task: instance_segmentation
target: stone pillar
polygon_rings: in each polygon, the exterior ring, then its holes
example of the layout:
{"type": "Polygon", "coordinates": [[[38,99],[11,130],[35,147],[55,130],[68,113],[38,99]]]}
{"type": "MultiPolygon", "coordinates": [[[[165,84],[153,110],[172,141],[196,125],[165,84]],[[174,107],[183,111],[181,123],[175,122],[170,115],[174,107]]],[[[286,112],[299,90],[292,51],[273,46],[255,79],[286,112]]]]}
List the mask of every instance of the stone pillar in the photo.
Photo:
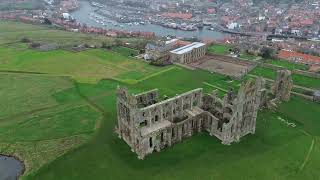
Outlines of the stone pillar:
{"type": "Polygon", "coordinates": [[[143,160],[145,156],[145,151],[144,144],[142,142],[142,138],[141,141],[139,144],[139,149],[136,153],[138,154],[138,159],[143,160]]]}
{"type": "Polygon", "coordinates": [[[193,104],[194,96],[192,93],[190,100],[190,104],[191,110],[193,108],[193,104]]]}
{"type": "Polygon", "coordinates": [[[168,143],[166,143],[167,141],[167,135],[168,133],[166,128],[163,132],[163,142],[161,143],[166,144],[168,143]]]}
{"type": "Polygon", "coordinates": [[[187,125],[188,129],[187,127],[188,135],[190,138],[192,135],[192,124],[191,126],[192,121],[188,121],[187,123],[188,127],[187,125]]]}
{"type": "Polygon", "coordinates": [[[122,136],[122,133],[121,120],[120,103],[118,99],[117,101],[117,113],[118,125],[117,129],[118,133],[118,136],[121,140],[122,136]]]}
{"type": "Polygon", "coordinates": [[[198,105],[200,108],[203,104],[202,100],[203,96],[203,92],[201,91],[202,92],[198,95],[200,96],[199,99],[198,105]]]}
{"type": "MultiPolygon", "coordinates": [[[[160,149],[161,143],[159,141],[155,141],[156,143],[156,151],[159,152],[161,151],[161,147],[160,149]]],[[[155,139],[156,139],[156,138],[155,137],[155,139]]]]}
{"type": "Polygon", "coordinates": [[[177,129],[178,140],[179,142],[182,141],[182,126],[178,126],[177,129]]]}
{"type": "Polygon", "coordinates": [[[145,114],[149,114],[148,117],[148,127],[150,127],[153,122],[152,121],[152,115],[151,117],[152,114],[150,110],[147,111],[149,112],[145,114]]]}
{"type": "Polygon", "coordinates": [[[209,118],[212,118],[212,123],[210,129],[210,136],[213,136],[214,134],[215,127],[216,121],[211,117],[209,118]]]}
{"type": "Polygon", "coordinates": [[[197,121],[198,123],[197,124],[197,128],[198,132],[201,132],[201,129],[202,119],[203,121],[202,117],[197,121]]]}
{"type": "Polygon", "coordinates": [[[173,103],[168,104],[172,107],[170,108],[171,118],[170,116],[171,120],[169,120],[173,122],[174,114],[173,112],[175,108],[174,105],[175,107],[174,103],[175,105],[174,101],[173,103]]]}
{"type": "Polygon", "coordinates": [[[160,110],[160,114],[159,121],[162,122],[164,120],[163,115],[163,107],[161,106],[159,106],[160,110]]]}
{"type": "MultiPolygon", "coordinates": [[[[172,133],[171,135],[172,131],[171,129],[170,132],[167,133],[167,140],[166,140],[169,147],[172,145],[172,133]]],[[[168,130],[167,129],[167,131],[168,131],[168,130]]]]}
{"type": "Polygon", "coordinates": [[[138,154],[138,159],[143,160],[145,156],[145,154],[143,153],[139,155],[138,154]]]}

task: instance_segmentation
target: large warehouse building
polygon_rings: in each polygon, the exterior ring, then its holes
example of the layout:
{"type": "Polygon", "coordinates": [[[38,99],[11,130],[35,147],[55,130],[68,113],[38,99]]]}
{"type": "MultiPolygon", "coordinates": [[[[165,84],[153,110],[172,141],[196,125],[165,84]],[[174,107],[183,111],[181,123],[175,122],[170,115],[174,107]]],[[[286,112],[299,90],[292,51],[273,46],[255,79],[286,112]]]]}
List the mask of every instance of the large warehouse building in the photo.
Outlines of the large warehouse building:
{"type": "Polygon", "coordinates": [[[179,63],[186,64],[191,63],[198,60],[206,54],[207,48],[206,44],[198,42],[193,42],[195,43],[190,44],[174,50],[170,51],[171,61],[175,63],[179,63]]]}

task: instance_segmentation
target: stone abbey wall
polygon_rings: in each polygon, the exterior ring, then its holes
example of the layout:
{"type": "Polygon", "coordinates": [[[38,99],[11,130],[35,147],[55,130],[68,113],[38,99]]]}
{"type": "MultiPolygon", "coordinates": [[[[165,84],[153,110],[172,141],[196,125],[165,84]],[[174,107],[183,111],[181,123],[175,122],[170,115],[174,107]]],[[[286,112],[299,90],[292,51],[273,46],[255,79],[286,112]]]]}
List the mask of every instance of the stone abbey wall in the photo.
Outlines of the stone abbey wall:
{"type": "Polygon", "coordinates": [[[291,94],[291,90],[293,87],[293,81],[291,75],[292,74],[291,71],[287,70],[280,70],[277,72],[277,76],[276,80],[273,85],[271,91],[272,89],[272,92],[278,100],[283,101],[289,101],[290,99],[291,94]]]}

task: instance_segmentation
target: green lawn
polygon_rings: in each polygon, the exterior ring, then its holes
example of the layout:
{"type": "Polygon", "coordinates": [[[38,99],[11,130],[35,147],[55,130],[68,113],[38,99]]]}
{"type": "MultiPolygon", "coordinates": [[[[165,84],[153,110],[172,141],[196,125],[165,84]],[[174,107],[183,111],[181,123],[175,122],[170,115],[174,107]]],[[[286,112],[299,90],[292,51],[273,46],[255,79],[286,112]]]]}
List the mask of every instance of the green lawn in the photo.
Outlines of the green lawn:
{"type": "MultiPolygon", "coordinates": [[[[291,179],[296,180],[304,179],[308,180],[318,179],[320,170],[320,109],[318,104],[293,96],[291,101],[280,104],[277,111],[262,111],[258,114],[256,134],[247,136],[231,146],[222,145],[216,138],[204,133],[199,134],[159,153],[155,153],[140,161],[130,149],[114,132],[116,121],[116,89],[119,85],[128,87],[131,94],[157,88],[161,91],[160,99],[165,95],[171,97],[195,88],[203,88],[206,93],[218,88],[220,96],[230,88],[237,90],[241,82],[232,80],[225,76],[201,70],[189,70],[177,66],[155,67],[138,60],[130,58],[121,50],[115,52],[96,49],[74,53],[62,50],[40,52],[28,49],[24,44],[15,43],[8,45],[0,45],[0,109],[0,154],[14,155],[24,160],[26,171],[22,178],[28,180],[60,180],[114,179],[118,180],[127,179],[179,180],[198,179],[253,180],[257,179],[266,180],[274,179],[281,180],[291,179]],[[284,121],[297,124],[295,128],[288,125],[284,121]],[[27,72],[38,72],[47,74],[33,74],[27,72]]],[[[0,43],[11,42],[15,39],[14,34],[21,35],[27,33],[35,38],[39,30],[34,26],[24,25],[20,26],[10,23],[4,26],[0,20],[0,43]],[[26,31],[22,32],[24,26],[26,31]]],[[[257,67],[250,73],[274,79],[277,73],[269,69],[257,67]]],[[[293,76],[294,81],[307,86],[317,86],[318,81],[298,76],[293,76]]],[[[68,38],[63,37],[62,43],[66,43],[68,38]]],[[[44,32],[48,32],[47,28],[40,26],[44,32]]],[[[90,36],[80,35],[92,40],[90,36]]],[[[219,51],[223,53],[222,46],[219,51]]]]}
{"type": "Polygon", "coordinates": [[[70,76],[79,81],[84,82],[96,82],[102,79],[122,77],[130,79],[128,76],[124,77],[127,73],[135,74],[133,81],[156,72],[165,69],[160,67],[148,66],[144,63],[138,61],[138,60],[130,58],[114,52],[97,49],[85,51],[77,53],[61,50],[57,50],[46,52],[41,52],[29,49],[21,50],[11,47],[0,47],[0,65],[0,70],[5,71],[21,71],[45,73],[63,76],[70,76]]]}
{"type": "Polygon", "coordinates": [[[137,56],[139,53],[139,51],[131,48],[121,46],[119,47],[112,48],[112,51],[116,52],[125,56],[137,56]]]}
{"type": "Polygon", "coordinates": [[[307,70],[308,68],[308,66],[302,64],[292,63],[287,61],[281,60],[267,60],[267,64],[268,63],[278,66],[286,68],[290,70],[296,70],[294,69],[303,70],[307,70]]]}
{"type": "Polygon", "coordinates": [[[299,98],[295,96],[293,96],[291,101],[285,103],[279,107],[279,112],[283,113],[283,115],[290,119],[292,119],[302,126],[304,130],[310,134],[317,136],[320,136],[320,130],[319,132],[320,123],[319,119],[320,111],[320,105],[309,101],[306,101],[301,98],[299,98]]]}
{"type": "Polygon", "coordinates": [[[257,60],[255,59],[259,58],[259,56],[251,55],[252,54],[248,54],[244,53],[246,54],[242,54],[241,53],[240,58],[253,61],[253,60],[257,60]]]}
{"type": "MultiPolygon", "coordinates": [[[[320,142],[313,139],[318,139],[318,129],[320,125],[315,114],[320,114],[319,105],[295,97],[288,103],[283,103],[277,112],[264,111],[259,113],[257,131],[256,135],[243,138],[241,142],[228,146],[224,146],[215,138],[204,133],[195,136],[162,152],[151,155],[142,161],[137,159],[136,155],[132,153],[126,144],[116,136],[113,130],[116,124],[115,91],[118,85],[128,86],[130,91],[134,93],[155,88],[159,89],[162,95],[172,96],[201,86],[207,92],[213,91],[213,87],[206,85],[211,84],[222,89],[238,88],[239,82],[230,80],[224,76],[199,70],[193,71],[178,67],[174,67],[163,73],[157,74],[135,84],[125,84],[112,80],[103,80],[96,84],[78,83],[74,86],[57,92],[53,92],[52,97],[60,106],[25,117],[19,117],[13,122],[0,124],[0,152],[14,152],[28,160],[28,166],[34,170],[27,173],[24,179],[88,179],[92,177],[98,179],[138,179],[142,176],[147,179],[253,179],[257,177],[264,179],[310,179],[318,175],[317,165],[320,161],[319,155],[320,149],[320,142]],[[97,106],[104,115],[101,123],[95,124],[97,118],[101,117],[93,111],[92,107],[97,106]],[[293,128],[280,121],[279,118],[296,123],[297,127],[293,128]],[[100,127],[93,139],[89,140],[96,127],[100,127]],[[34,156],[32,152],[37,152],[41,157],[34,156]],[[50,156],[44,156],[46,151],[50,152],[50,156]],[[232,173],[228,173],[230,168],[235,169],[232,173]],[[71,151],[68,150],[75,147],[79,147],[71,151]],[[86,104],[87,99],[92,103],[86,104]],[[60,147],[48,151],[53,147],[60,147]],[[252,169],[249,173],[245,170],[252,169]],[[311,152],[307,155],[311,147],[311,152]],[[257,162],[266,162],[257,164],[257,162]]],[[[33,78],[44,75],[28,75],[33,78]]]]}
{"type": "MultiPolygon", "coordinates": [[[[114,121],[101,121],[101,113],[105,114],[114,113],[114,98],[116,86],[124,84],[117,81],[107,80],[101,81],[97,84],[79,83],[74,84],[72,80],[66,77],[60,77],[55,75],[37,74],[28,74],[20,73],[4,73],[0,74],[2,99],[4,112],[0,119],[0,153],[11,154],[18,156],[25,161],[26,165],[27,171],[24,175],[34,174],[41,167],[49,163],[58,157],[89,140],[96,128],[108,128],[109,135],[113,136],[113,131],[114,121]],[[97,111],[95,106],[98,106],[104,112],[97,111]],[[105,123],[111,123],[106,127],[105,123]],[[91,100],[95,105],[90,104],[91,100]],[[82,97],[83,94],[87,99],[82,97]]],[[[203,87],[208,93],[215,89],[205,84],[205,82],[223,89],[228,89],[229,87],[238,88],[239,82],[230,80],[224,76],[210,73],[205,71],[193,71],[174,66],[152,74],[141,79],[138,84],[127,84],[130,88],[130,92],[139,92],[157,87],[157,82],[164,85],[159,88],[164,95],[173,96],[177,93],[181,93],[196,88],[203,87]]],[[[138,61],[143,66],[145,71],[153,72],[154,67],[138,61]]],[[[129,69],[124,73],[123,79],[130,78],[133,72],[129,69]]],[[[104,55],[98,53],[90,52],[92,57],[104,55]]],[[[110,59],[110,63],[117,64],[118,59],[110,59]]]]}
{"type": "Polygon", "coordinates": [[[318,78],[314,78],[301,75],[297,74],[293,74],[292,77],[294,83],[298,85],[311,88],[315,89],[319,89],[320,87],[320,79],[318,78]]]}
{"type": "Polygon", "coordinates": [[[97,111],[81,97],[77,91],[68,91],[74,87],[74,83],[70,78],[45,75],[17,73],[0,73],[0,99],[1,103],[0,110],[0,154],[7,154],[14,155],[24,160],[26,171],[24,175],[27,175],[38,170],[41,167],[74,148],[88,141],[93,134],[102,115],[97,111]]]}
{"type": "Polygon", "coordinates": [[[64,107],[66,109],[54,108],[49,108],[51,109],[37,114],[37,116],[30,116],[29,118],[27,114],[21,121],[18,117],[17,123],[8,123],[2,123],[0,130],[0,138],[1,142],[13,143],[16,142],[25,142],[47,140],[73,136],[73,135],[91,133],[94,131],[95,126],[95,122],[99,115],[92,109],[88,106],[84,105],[76,105],[78,106],[64,107]]]}
{"type": "MultiPolygon", "coordinates": [[[[101,46],[103,42],[107,44],[114,44],[114,38],[108,37],[102,35],[88,34],[69,32],[57,29],[49,26],[41,25],[42,26],[36,25],[26,24],[18,22],[0,20],[0,45],[16,42],[20,42],[22,38],[26,37],[33,41],[45,43],[55,43],[63,47],[69,47],[74,45],[87,44],[92,45],[101,46]]],[[[136,38],[119,38],[124,43],[129,43],[134,46],[134,45],[139,44],[144,41],[144,39],[136,38]]]]}
{"type": "Polygon", "coordinates": [[[213,45],[208,47],[208,51],[212,53],[223,55],[229,54],[230,53],[229,50],[231,47],[231,45],[225,44],[215,44],[213,45]]]}
{"type": "Polygon", "coordinates": [[[0,119],[17,114],[22,114],[32,110],[41,109],[57,105],[57,103],[54,98],[51,97],[51,94],[72,87],[72,82],[66,78],[60,77],[56,77],[33,75],[23,75],[1,74],[0,72],[0,102],[6,102],[0,104],[0,119]]]}
{"type": "MultiPolygon", "coordinates": [[[[119,139],[113,131],[116,121],[115,97],[114,92],[117,86],[122,84],[115,81],[101,81],[98,85],[80,84],[79,87],[81,92],[90,98],[94,94],[102,94],[101,98],[91,98],[98,105],[106,112],[102,125],[95,139],[83,146],[63,156],[33,175],[26,179],[88,179],[93,176],[97,179],[139,179],[143,177],[147,179],[257,179],[296,179],[313,179],[319,175],[319,163],[320,141],[315,141],[309,156],[307,155],[314,138],[317,139],[319,134],[317,130],[320,126],[316,114],[320,114],[319,105],[299,98],[295,97],[288,103],[283,103],[279,108],[278,112],[263,111],[259,113],[257,129],[257,133],[243,138],[241,142],[228,146],[224,146],[215,137],[211,137],[204,133],[195,136],[160,153],[152,154],[142,161],[138,160],[136,156],[123,141],[119,139]],[[296,123],[297,127],[293,128],[280,121],[279,118],[296,123]],[[233,169],[231,174],[229,168],[233,169]]],[[[157,76],[135,85],[128,85],[132,93],[156,87],[164,94],[173,95],[199,86],[201,83],[192,83],[187,70],[169,72],[167,76],[157,76]],[[181,83],[171,86],[179,81],[181,83]]],[[[210,76],[196,70],[192,75],[202,81],[206,81],[210,76]]],[[[211,83],[216,82],[213,74],[211,83]]]]}
{"type": "Polygon", "coordinates": [[[165,73],[146,80],[134,86],[140,89],[146,90],[148,89],[152,89],[156,87],[162,91],[164,95],[173,96],[177,94],[185,92],[186,90],[190,90],[201,87],[207,92],[210,93],[213,88],[205,84],[212,84],[220,88],[228,90],[232,88],[236,90],[239,88],[240,83],[237,81],[231,80],[225,76],[217,74],[213,74],[203,70],[196,70],[194,71],[180,68],[176,68],[176,69],[169,71],[165,73]]]}
{"type": "MultiPolygon", "coordinates": [[[[292,76],[293,82],[295,85],[304,86],[304,87],[316,89],[320,88],[320,79],[318,78],[314,78],[297,74],[293,74],[292,76]]],[[[255,69],[250,72],[250,74],[267,78],[275,80],[277,75],[276,71],[269,68],[257,67],[255,69]]]]}
{"type": "Polygon", "coordinates": [[[260,76],[271,79],[275,80],[277,75],[277,72],[271,69],[267,68],[265,68],[257,66],[257,67],[250,72],[250,74],[257,75],[255,76],[260,76]]]}

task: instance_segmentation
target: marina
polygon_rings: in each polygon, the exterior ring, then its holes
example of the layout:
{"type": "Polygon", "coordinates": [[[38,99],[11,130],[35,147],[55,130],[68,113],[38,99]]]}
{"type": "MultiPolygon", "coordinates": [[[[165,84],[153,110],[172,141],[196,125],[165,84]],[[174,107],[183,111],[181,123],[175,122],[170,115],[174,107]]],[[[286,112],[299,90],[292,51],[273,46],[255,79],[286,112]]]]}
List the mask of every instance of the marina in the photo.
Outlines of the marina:
{"type": "MultiPolygon", "coordinates": [[[[84,1],[79,2],[80,7],[76,10],[71,13],[71,14],[79,23],[84,24],[88,26],[99,27],[107,29],[123,30],[130,31],[143,31],[154,32],[158,36],[174,36],[180,38],[189,38],[194,37],[200,39],[222,40],[231,36],[229,34],[213,30],[210,30],[206,28],[192,28],[192,31],[187,29],[185,30],[176,29],[172,27],[169,28],[164,26],[145,21],[121,23],[111,18],[106,17],[101,15],[95,12],[100,8],[93,6],[88,2],[84,1]]],[[[174,26],[174,24],[168,24],[168,26],[174,26]]]]}

